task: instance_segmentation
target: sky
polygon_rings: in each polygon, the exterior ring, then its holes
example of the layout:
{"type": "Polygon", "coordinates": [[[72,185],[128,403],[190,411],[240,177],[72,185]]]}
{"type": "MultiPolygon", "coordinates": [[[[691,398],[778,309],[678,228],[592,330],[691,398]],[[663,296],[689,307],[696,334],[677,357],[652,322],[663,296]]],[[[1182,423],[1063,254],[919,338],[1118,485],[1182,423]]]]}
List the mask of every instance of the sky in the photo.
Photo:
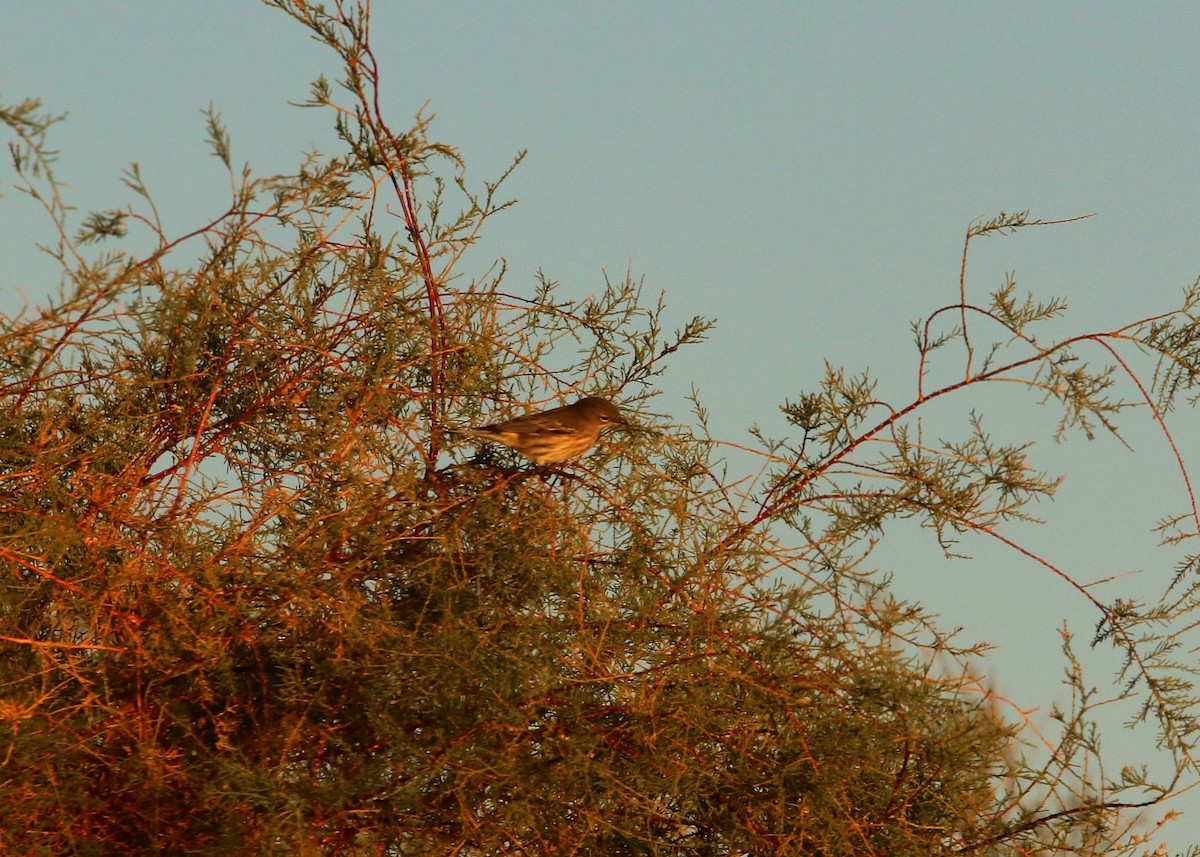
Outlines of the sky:
{"type": "MultiPolygon", "coordinates": [[[[746,444],[750,425],[785,431],[777,406],[817,386],[826,363],[877,374],[882,398],[906,402],[914,393],[915,354],[908,323],[956,300],[963,233],[976,218],[1029,209],[1037,220],[1096,214],[1087,220],[973,243],[967,293],[980,301],[1012,272],[1022,290],[1067,297],[1071,310],[1050,329],[1061,334],[1108,329],[1177,306],[1183,289],[1200,275],[1200,100],[1196,94],[1200,4],[1180,2],[1139,7],[1107,2],[956,3],[469,2],[417,3],[376,0],[373,37],[384,75],[383,105],[400,129],[424,103],[435,116],[433,136],[458,148],[474,186],[498,176],[520,150],[529,154],[504,189],[520,203],[494,220],[474,256],[481,271],[493,257],[508,260],[508,291],[531,290],[538,269],[580,297],[631,271],[652,297],[664,291],[674,326],[697,314],[720,321],[709,341],[675,359],[654,407],[681,422],[692,420],[684,396],[696,386],[718,437],[746,444]]],[[[52,137],[74,202],[85,209],[127,204],[120,172],[137,161],[171,231],[183,233],[207,221],[227,200],[228,179],[205,145],[202,110],[212,103],[229,127],[235,160],[263,173],[293,171],[306,149],[333,147],[326,115],[294,108],[317,75],[337,76],[336,60],[285,16],[247,0],[197,3],[60,1],[11,6],[0,34],[0,99],[34,96],[69,119],[52,137]]],[[[1145,414],[1133,414],[1125,430],[1132,452],[1110,438],[1051,440],[1047,415],[1028,397],[990,395],[956,400],[945,414],[949,434],[977,407],[1003,437],[1035,439],[1034,463],[1069,476],[1044,525],[1012,531],[1082,582],[1120,575],[1099,597],[1160,592],[1177,556],[1156,551],[1150,529],[1163,515],[1183,510],[1185,495],[1168,451],[1145,414]]],[[[993,544],[963,543],[972,561],[942,562],[929,534],[898,528],[879,561],[895,571],[897,592],[941,614],[943,624],[999,645],[986,666],[998,689],[1044,719],[1060,691],[1059,628],[1067,621],[1084,648],[1097,617],[1070,588],[1041,568],[993,544]]],[[[36,208],[5,185],[0,241],[0,312],[53,293],[58,276],[30,245],[52,239],[36,208]]],[[[1175,438],[1197,474],[1200,444],[1193,410],[1174,414],[1175,438]]],[[[1181,846],[1200,815],[1195,799],[1171,840],[1181,846]]],[[[1107,746],[1144,746],[1116,729],[1107,746]]],[[[1097,653],[1098,684],[1113,660],[1097,653]]]]}

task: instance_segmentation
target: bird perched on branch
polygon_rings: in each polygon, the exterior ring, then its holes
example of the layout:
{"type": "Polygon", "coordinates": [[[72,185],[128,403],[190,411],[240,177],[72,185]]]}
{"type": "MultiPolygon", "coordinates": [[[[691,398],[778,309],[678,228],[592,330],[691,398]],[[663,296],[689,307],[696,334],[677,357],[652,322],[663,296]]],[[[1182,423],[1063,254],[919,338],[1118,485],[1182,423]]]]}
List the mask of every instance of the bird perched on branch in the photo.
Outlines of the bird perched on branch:
{"type": "Polygon", "coordinates": [[[598,397],[587,397],[569,405],[485,426],[468,429],[469,434],[497,442],[516,450],[537,465],[561,464],[573,461],[581,457],[598,442],[603,432],[610,427],[627,425],[618,408],[609,400],[598,397]]]}

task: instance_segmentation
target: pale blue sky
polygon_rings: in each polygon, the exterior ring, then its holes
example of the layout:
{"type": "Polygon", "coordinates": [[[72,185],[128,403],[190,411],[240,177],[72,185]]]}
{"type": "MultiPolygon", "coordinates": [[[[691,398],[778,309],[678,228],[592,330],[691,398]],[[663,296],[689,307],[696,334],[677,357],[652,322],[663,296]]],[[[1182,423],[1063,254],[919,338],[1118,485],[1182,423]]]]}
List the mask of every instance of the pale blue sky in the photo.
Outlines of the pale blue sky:
{"type": "MultiPolygon", "coordinates": [[[[884,396],[897,400],[911,394],[913,355],[908,323],[955,299],[962,234],[973,218],[1026,209],[1044,220],[1098,212],[1090,221],[976,243],[968,283],[978,299],[1014,270],[1021,287],[1069,297],[1073,310],[1058,331],[1100,329],[1170,308],[1200,272],[1200,99],[1197,95],[1200,4],[1055,3],[757,3],[404,3],[378,0],[373,35],[385,78],[384,102],[398,130],[426,100],[437,117],[433,136],[460,148],[475,186],[498,175],[520,148],[531,153],[506,188],[521,204],[495,221],[473,260],[477,270],[497,255],[509,260],[508,290],[528,288],[538,267],[581,296],[597,289],[602,273],[644,275],[650,294],[665,289],[674,321],[701,313],[721,320],[711,342],[676,359],[657,407],[685,421],[684,392],[695,382],[722,437],[744,443],[748,424],[780,427],[776,406],[816,384],[824,361],[879,373],[884,396]]],[[[31,95],[71,117],[53,138],[63,153],[60,169],[82,207],[127,203],[118,174],[137,160],[172,230],[186,232],[210,218],[225,202],[227,179],[204,145],[201,109],[213,102],[229,126],[236,158],[265,173],[292,170],[305,148],[332,147],[325,114],[293,109],[317,73],[338,74],[334,59],[285,17],[246,0],[197,3],[60,1],[10,5],[0,35],[0,93],[8,101],[31,95]]],[[[1053,445],[1032,405],[1012,396],[958,401],[959,414],[976,405],[1002,430],[1034,430],[1039,464],[1070,473],[1048,527],[1017,532],[1081,580],[1144,569],[1129,591],[1157,592],[1176,557],[1152,552],[1148,529],[1160,516],[1182,509],[1183,494],[1161,443],[1142,416],[1129,424],[1135,455],[1109,440],[1053,445]]],[[[1068,616],[1085,643],[1095,619],[1068,588],[1014,555],[967,543],[977,562],[938,563],[928,539],[903,533],[891,548],[899,592],[942,612],[946,624],[1003,645],[993,660],[998,687],[1029,707],[1050,705],[1059,673],[1057,625],[1068,616]]],[[[53,268],[30,258],[28,244],[49,237],[30,203],[5,190],[0,248],[0,308],[11,309],[17,287],[34,298],[53,287],[53,268]]],[[[1173,426],[1186,454],[1200,464],[1195,413],[1177,413],[1173,426]]]]}

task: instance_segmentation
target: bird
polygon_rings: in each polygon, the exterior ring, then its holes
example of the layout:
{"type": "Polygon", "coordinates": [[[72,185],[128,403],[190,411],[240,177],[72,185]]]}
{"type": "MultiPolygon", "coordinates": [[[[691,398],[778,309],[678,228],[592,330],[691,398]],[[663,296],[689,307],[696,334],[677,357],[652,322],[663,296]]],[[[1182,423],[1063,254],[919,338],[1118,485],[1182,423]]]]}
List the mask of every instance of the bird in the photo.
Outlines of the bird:
{"type": "Polygon", "coordinates": [[[467,433],[503,444],[517,451],[538,466],[568,463],[580,458],[599,441],[601,434],[609,427],[628,425],[618,408],[609,400],[599,397],[586,397],[568,405],[488,425],[466,429],[467,433]]]}

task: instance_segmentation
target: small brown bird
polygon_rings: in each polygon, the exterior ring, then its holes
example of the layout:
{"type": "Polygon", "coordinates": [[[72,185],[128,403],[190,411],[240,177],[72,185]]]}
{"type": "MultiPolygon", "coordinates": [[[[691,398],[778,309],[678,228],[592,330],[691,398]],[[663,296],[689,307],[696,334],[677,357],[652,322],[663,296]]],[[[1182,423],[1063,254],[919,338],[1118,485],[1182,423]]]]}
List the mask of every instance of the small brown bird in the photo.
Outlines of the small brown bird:
{"type": "Polygon", "coordinates": [[[468,429],[468,433],[497,442],[516,450],[537,465],[559,464],[573,461],[581,457],[598,442],[603,431],[609,427],[627,425],[617,407],[606,398],[588,397],[569,405],[485,426],[468,429]]]}

